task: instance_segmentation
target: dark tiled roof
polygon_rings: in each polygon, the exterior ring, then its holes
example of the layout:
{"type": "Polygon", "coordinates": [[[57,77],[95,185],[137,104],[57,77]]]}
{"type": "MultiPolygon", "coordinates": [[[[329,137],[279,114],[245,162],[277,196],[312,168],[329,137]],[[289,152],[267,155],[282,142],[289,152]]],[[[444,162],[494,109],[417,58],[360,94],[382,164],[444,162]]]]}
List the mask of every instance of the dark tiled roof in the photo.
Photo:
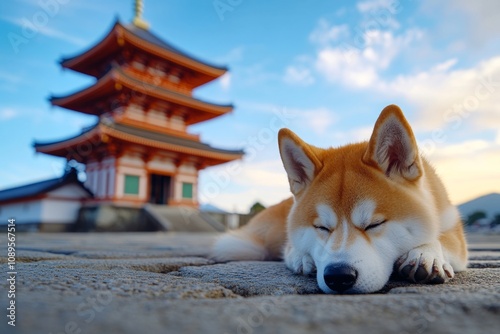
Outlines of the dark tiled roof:
{"type": "Polygon", "coordinates": [[[199,99],[177,92],[173,90],[162,87],[158,85],[152,84],[145,81],[142,81],[128,74],[121,68],[117,66],[113,66],[112,68],[125,77],[130,80],[135,82],[137,85],[142,86],[150,90],[156,90],[163,93],[168,94],[174,95],[188,102],[193,101],[197,101],[209,105],[216,106],[214,107],[234,108],[233,104],[220,104],[209,102],[199,99]]]}
{"type": "MultiPolygon", "coordinates": [[[[145,81],[141,81],[133,76],[128,74],[120,67],[116,65],[112,65],[110,71],[106,74],[109,75],[114,71],[125,78],[144,88],[149,91],[157,91],[166,94],[172,95],[178,98],[182,99],[187,102],[199,102],[205,104],[209,106],[227,108],[234,108],[233,104],[221,104],[209,102],[180,93],[170,89],[165,88],[161,86],[149,83],[145,81]]],[[[57,99],[58,100],[64,99],[90,89],[96,85],[95,81],[89,86],[85,88],[69,94],[61,96],[57,96],[53,95],[49,96],[49,100],[52,104],[57,103],[57,99]]],[[[107,76],[103,76],[102,78],[98,79],[98,82],[105,79],[102,79],[107,76]]]]}
{"type": "Polygon", "coordinates": [[[110,120],[100,120],[96,125],[83,129],[81,133],[70,138],[52,142],[34,142],[33,146],[36,148],[61,143],[81,136],[100,125],[111,128],[123,133],[156,141],[184,147],[192,148],[217,153],[235,155],[240,155],[244,154],[244,150],[231,150],[219,149],[203,143],[185,138],[178,137],[176,136],[143,129],[127,125],[116,123],[110,120]]]}
{"type": "MultiPolygon", "coordinates": [[[[198,63],[220,70],[226,71],[229,69],[225,66],[217,66],[201,60],[186,53],[173,46],[149,31],[138,27],[132,24],[124,25],[117,19],[113,25],[113,28],[110,32],[113,30],[116,25],[119,25],[126,29],[130,33],[147,42],[155,45],[169,51],[190,59],[198,63]]],[[[78,57],[82,54],[79,54],[74,56],[68,57],[64,57],[60,60],[60,64],[78,57]]],[[[102,41],[97,42],[93,47],[83,53],[90,51],[102,42],[102,41]]]]}
{"type": "Polygon", "coordinates": [[[40,147],[57,144],[77,138],[89,132],[95,128],[101,123],[97,122],[96,124],[86,127],[84,127],[80,133],[74,136],[60,140],[56,141],[52,141],[42,142],[34,141],[33,143],[33,147],[35,148],[40,147]]]}
{"type": "Polygon", "coordinates": [[[65,185],[69,184],[74,183],[80,186],[91,196],[93,196],[91,192],[86,188],[83,185],[77,178],[76,170],[72,169],[62,177],[46,180],[21,186],[3,190],[0,191],[0,202],[34,196],[45,193],[58,188],[65,185]]]}
{"type": "Polygon", "coordinates": [[[110,123],[105,125],[119,131],[125,133],[135,136],[144,138],[156,141],[175,145],[185,147],[197,149],[217,153],[236,155],[244,154],[244,150],[227,150],[215,148],[210,145],[184,138],[178,137],[171,135],[156,132],[121,124],[114,123],[110,123]]]}
{"type": "Polygon", "coordinates": [[[126,25],[121,25],[124,27],[131,33],[144,40],[155,45],[177,54],[208,66],[222,70],[227,70],[227,67],[223,66],[219,66],[211,64],[196,58],[182,51],[168,43],[149,31],[136,26],[133,24],[126,25]]]}

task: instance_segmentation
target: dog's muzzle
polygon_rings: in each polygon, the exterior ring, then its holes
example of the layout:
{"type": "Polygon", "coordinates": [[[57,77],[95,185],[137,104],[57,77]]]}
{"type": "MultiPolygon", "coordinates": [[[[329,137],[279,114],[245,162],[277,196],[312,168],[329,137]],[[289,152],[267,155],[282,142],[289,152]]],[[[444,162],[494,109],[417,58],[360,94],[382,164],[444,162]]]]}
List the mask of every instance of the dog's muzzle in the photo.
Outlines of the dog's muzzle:
{"type": "Polygon", "coordinates": [[[358,274],[356,270],[352,267],[347,264],[343,263],[337,264],[331,264],[325,267],[323,275],[326,285],[332,290],[341,293],[351,288],[356,282],[358,274]]]}

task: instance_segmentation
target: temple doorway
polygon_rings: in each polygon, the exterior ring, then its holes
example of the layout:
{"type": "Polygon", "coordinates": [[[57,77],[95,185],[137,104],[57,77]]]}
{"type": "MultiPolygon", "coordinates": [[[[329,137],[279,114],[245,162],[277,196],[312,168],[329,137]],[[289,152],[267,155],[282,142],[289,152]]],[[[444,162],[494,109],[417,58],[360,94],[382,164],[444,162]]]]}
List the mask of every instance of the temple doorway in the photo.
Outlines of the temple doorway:
{"type": "Polygon", "coordinates": [[[169,200],[171,196],[171,177],[167,175],[151,174],[150,177],[150,190],[149,203],[156,204],[168,204],[169,200]]]}

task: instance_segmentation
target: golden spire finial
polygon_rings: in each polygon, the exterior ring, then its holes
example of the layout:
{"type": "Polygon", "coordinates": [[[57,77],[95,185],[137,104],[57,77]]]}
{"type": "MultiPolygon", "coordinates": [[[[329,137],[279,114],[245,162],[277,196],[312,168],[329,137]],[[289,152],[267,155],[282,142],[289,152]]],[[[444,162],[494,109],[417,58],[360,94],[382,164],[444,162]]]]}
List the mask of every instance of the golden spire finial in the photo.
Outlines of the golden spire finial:
{"type": "Polygon", "coordinates": [[[147,22],[142,19],[142,16],[144,5],[142,0],[135,0],[134,9],[134,13],[133,24],[138,27],[146,30],[149,28],[149,24],[147,22]]]}

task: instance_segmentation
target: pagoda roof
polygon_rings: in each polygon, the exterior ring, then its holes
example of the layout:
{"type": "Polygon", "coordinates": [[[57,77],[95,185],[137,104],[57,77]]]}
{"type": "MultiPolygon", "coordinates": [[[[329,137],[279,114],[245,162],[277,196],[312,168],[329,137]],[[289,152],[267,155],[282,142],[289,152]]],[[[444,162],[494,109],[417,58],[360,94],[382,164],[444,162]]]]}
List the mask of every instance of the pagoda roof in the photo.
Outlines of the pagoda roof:
{"type": "Polygon", "coordinates": [[[244,150],[228,150],[216,148],[204,143],[198,141],[143,129],[128,125],[116,123],[110,119],[101,119],[97,124],[85,129],[77,136],[59,141],[49,142],[34,142],[34,146],[37,152],[63,157],[70,159],[74,159],[80,162],[86,162],[86,157],[79,151],[86,142],[84,153],[88,154],[92,149],[106,144],[110,139],[166,151],[190,155],[202,158],[205,165],[214,165],[234,160],[243,157],[244,150]],[[92,143],[92,148],[89,147],[88,143],[92,143]]]}
{"type": "Polygon", "coordinates": [[[130,45],[147,53],[180,65],[195,71],[201,76],[198,86],[221,76],[228,70],[226,66],[217,66],[201,60],[171,45],[148,30],[138,27],[133,24],[124,25],[117,19],[112,28],[105,37],[90,48],[82,53],[72,57],[63,58],[60,62],[62,66],[79,72],[97,77],[101,75],[96,70],[98,64],[108,56],[119,51],[125,45],[130,45]]]}
{"type": "Polygon", "coordinates": [[[51,96],[49,99],[52,105],[54,105],[92,115],[100,115],[110,110],[100,110],[96,106],[108,96],[118,94],[126,88],[133,92],[137,92],[141,94],[177,105],[186,108],[191,111],[186,120],[186,124],[189,125],[208,120],[225,114],[233,110],[233,105],[229,104],[216,104],[196,99],[188,95],[184,94],[156,85],[142,81],[127,73],[117,66],[113,66],[111,70],[104,76],[99,78],[97,82],[81,90],[66,96],[51,96]]]}

